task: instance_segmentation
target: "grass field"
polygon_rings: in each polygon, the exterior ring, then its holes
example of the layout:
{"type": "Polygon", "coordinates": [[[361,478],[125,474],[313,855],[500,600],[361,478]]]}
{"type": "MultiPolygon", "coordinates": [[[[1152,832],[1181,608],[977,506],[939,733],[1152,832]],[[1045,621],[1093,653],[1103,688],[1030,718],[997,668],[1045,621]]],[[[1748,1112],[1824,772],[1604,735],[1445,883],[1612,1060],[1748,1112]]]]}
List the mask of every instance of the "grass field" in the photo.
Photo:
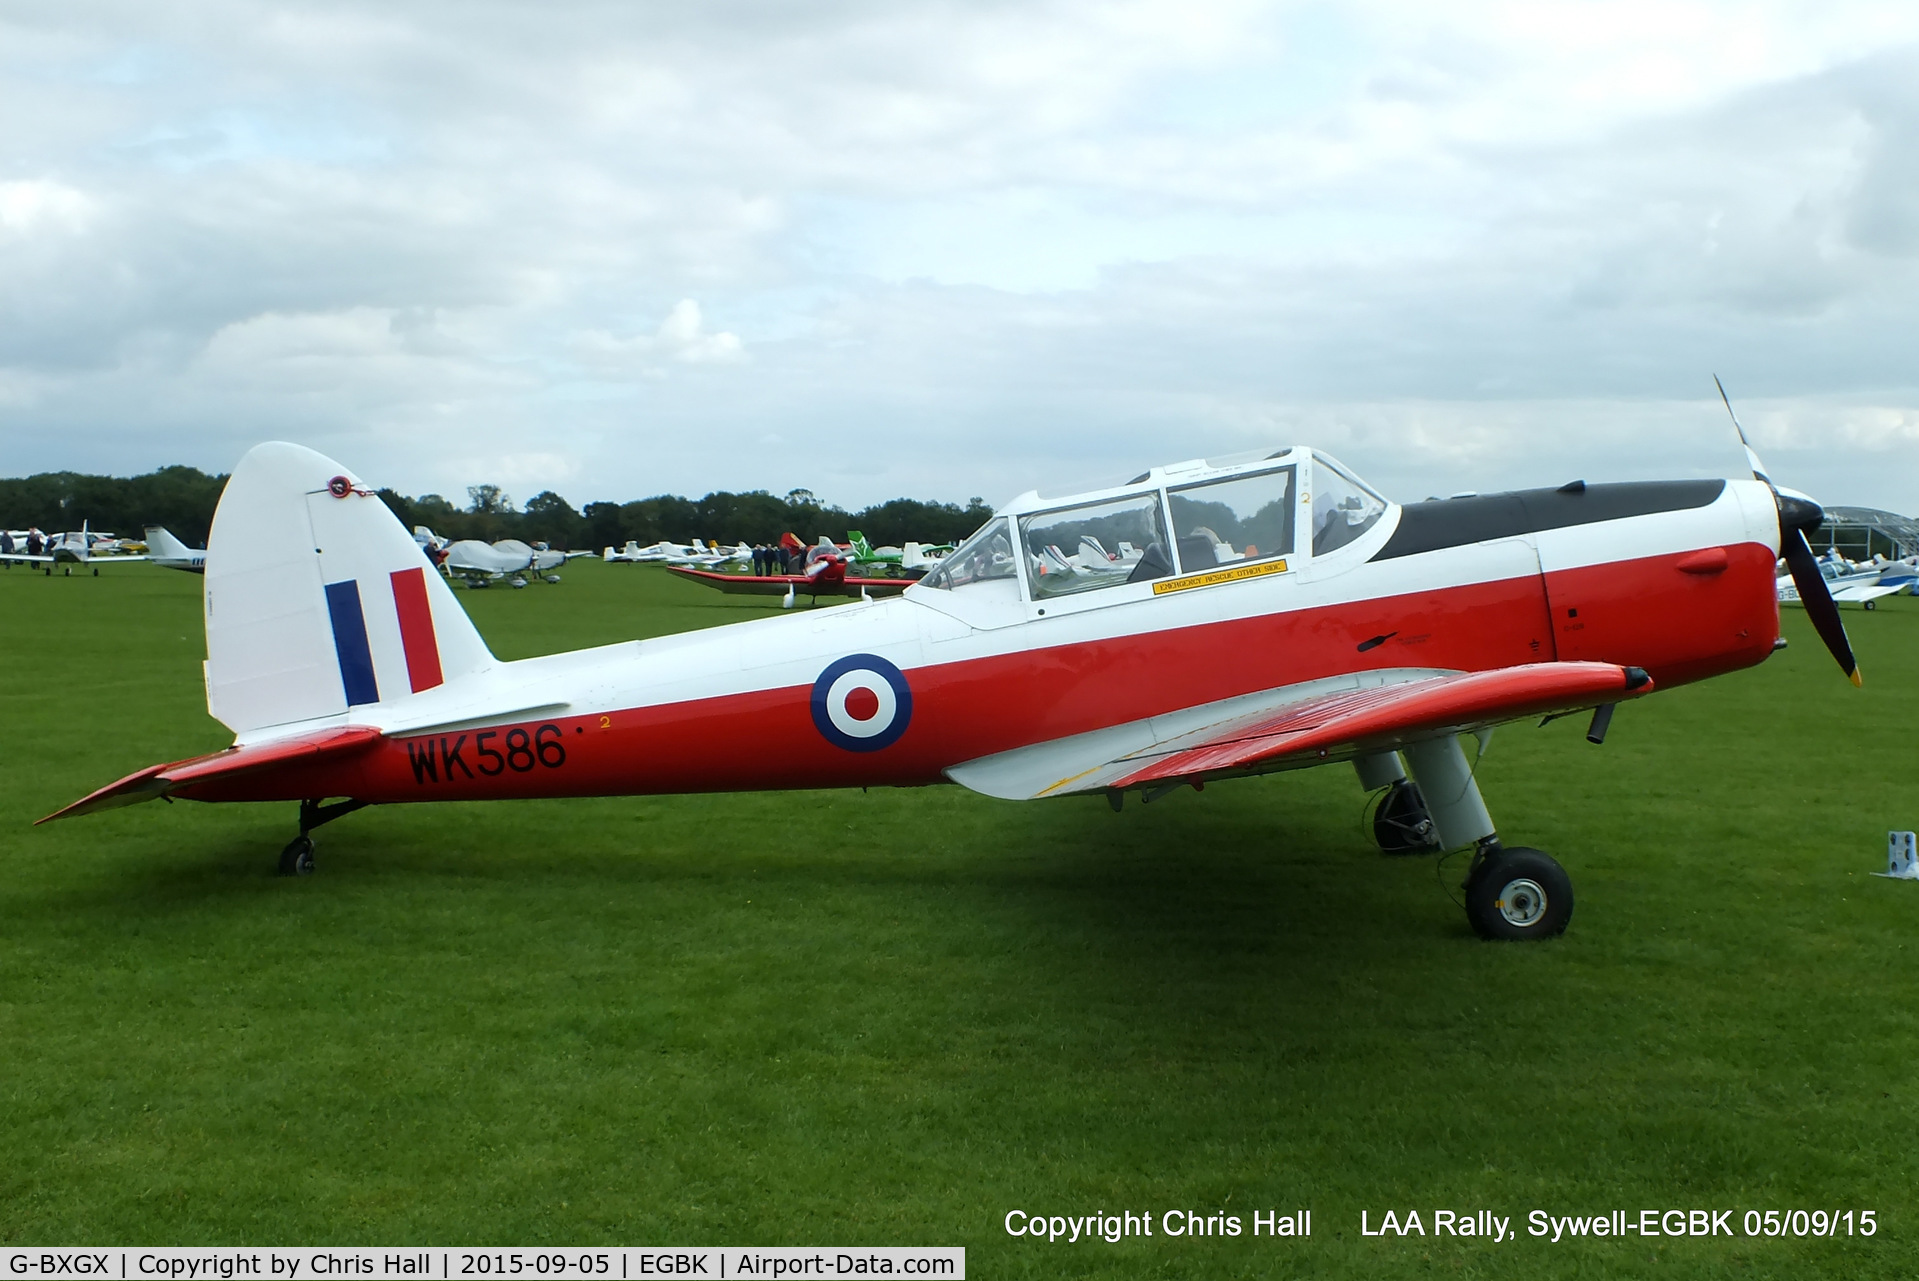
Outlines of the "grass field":
{"type": "MultiPolygon", "coordinates": [[[[947,789],[374,808],[321,830],[318,876],[275,877],[293,806],[149,805],[32,830],[29,821],[136,767],[225,745],[201,694],[197,578],[134,565],[73,579],[0,571],[0,1241],[7,1243],[962,1244],[974,1276],[1909,1276],[1918,1270],[1919,886],[1877,879],[1887,829],[1919,825],[1919,600],[1847,615],[1867,684],[1852,690],[1793,610],[1789,648],[1758,669],[1623,707],[1602,749],[1573,720],[1499,730],[1478,775],[1503,834],[1561,856],[1580,896],[1570,934],[1537,947],[1478,943],[1425,859],[1382,859],[1360,829],[1363,795],[1346,767],[1220,785],[1115,816],[1097,799],[1019,805],[947,789]],[[1673,1208],[1877,1210],[1875,1238],[1534,1241],[1525,1215],[1673,1208]],[[1153,1238],[1052,1244],[1008,1237],[1004,1215],[1177,1210],[1239,1214],[1312,1207],[1311,1240],[1153,1238]],[[1360,1237],[1360,1214],[1484,1208],[1513,1217],[1518,1241],[1360,1237]]],[[[558,587],[460,595],[504,657],[719,624],[774,611],[639,570],[587,563],[558,587]]]]}

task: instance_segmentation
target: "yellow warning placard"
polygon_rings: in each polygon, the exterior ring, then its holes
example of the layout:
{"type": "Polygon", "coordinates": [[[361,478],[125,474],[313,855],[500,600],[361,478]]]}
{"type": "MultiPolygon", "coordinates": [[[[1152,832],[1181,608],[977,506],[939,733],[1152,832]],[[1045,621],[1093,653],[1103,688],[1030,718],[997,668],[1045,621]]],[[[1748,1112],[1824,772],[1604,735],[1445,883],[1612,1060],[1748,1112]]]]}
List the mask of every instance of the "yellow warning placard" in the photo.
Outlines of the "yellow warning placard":
{"type": "Polygon", "coordinates": [[[1153,594],[1161,594],[1255,578],[1286,572],[1288,567],[1285,558],[1253,564],[1226,567],[1153,583],[1153,594]]]}

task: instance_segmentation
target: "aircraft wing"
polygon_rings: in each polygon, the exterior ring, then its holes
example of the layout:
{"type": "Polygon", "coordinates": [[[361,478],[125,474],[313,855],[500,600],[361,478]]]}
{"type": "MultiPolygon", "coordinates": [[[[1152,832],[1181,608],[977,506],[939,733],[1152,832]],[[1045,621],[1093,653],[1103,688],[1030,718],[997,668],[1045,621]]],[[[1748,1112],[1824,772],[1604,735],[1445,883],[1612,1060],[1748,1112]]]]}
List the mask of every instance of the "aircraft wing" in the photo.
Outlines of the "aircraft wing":
{"type": "Polygon", "coordinates": [[[382,736],[381,730],[367,726],[347,726],[265,743],[239,747],[188,760],[152,766],[121,779],[39,820],[37,824],[161,798],[189,784],[227,778],[296,761],[350,756],[373,746],[382,736]]]}
{"type": "Polygon", "coordinates": [[[1906,590],[1909,584],[1905,581],[1893,584],[1870,583],[1839,587],[1832,591],[1832,596],[1835,602],[1865,602],[1906,590]]]}
{"type": "Polygon", "coordinates": [[[49,563],[54,559],[48,555],[35,555],[22,552],[20,553],[0,553],[0,560],[12,562],[35,563],[49,563]]]}
{"type": "Polygon", "coordinates": [[[1547,662],[1473,673],[1422,670],[1378,671],[1284,688],[1009,751],[952,767],[947,776],[972,790],[1007,799],[1033,799],[1301,767],[1402,746],[1532,716],[1589,708],[1651,693],[1652,683],[1643,670],[1595,662],[1547,662]]]}

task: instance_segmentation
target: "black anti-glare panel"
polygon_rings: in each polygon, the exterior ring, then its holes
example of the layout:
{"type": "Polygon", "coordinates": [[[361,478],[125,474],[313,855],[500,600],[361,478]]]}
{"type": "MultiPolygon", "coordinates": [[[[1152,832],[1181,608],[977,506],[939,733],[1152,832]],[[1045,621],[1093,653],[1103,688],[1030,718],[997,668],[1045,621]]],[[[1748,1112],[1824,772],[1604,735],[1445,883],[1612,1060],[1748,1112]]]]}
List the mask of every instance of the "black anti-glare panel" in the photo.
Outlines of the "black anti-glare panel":
{"type": "Polygon", "coordinates": [[[1638,516],[1704,507],[1717,500],[1726,486],[1723,479],[1594,484],[1578,489],[1537,489],[1404,505],[1398,527],[1386,545],[1370,559],[1377,561],[1540,531],[1638,516]]]}

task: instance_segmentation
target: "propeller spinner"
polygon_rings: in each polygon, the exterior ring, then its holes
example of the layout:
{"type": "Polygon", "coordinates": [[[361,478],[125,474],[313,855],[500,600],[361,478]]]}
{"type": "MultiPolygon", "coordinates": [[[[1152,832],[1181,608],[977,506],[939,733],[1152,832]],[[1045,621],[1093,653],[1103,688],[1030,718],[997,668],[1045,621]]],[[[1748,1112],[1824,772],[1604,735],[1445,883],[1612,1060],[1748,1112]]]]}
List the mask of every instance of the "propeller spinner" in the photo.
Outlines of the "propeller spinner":
{"type": "Polygon", "coordinates": [[[1809,617],[1822,640],[1856,688],[1863,683],[1842,619],[1807,539],[1807,532],[1817,529],[1824,519],[1823,509],[1809,497],[1794,490],[1783,490],[1773,482],[1746,438],[1721,381],[1714,374],[1714,380],[1739,435],[1754,476],[1771,488],[1779,512],[1781,553],[1809,617]]]}

